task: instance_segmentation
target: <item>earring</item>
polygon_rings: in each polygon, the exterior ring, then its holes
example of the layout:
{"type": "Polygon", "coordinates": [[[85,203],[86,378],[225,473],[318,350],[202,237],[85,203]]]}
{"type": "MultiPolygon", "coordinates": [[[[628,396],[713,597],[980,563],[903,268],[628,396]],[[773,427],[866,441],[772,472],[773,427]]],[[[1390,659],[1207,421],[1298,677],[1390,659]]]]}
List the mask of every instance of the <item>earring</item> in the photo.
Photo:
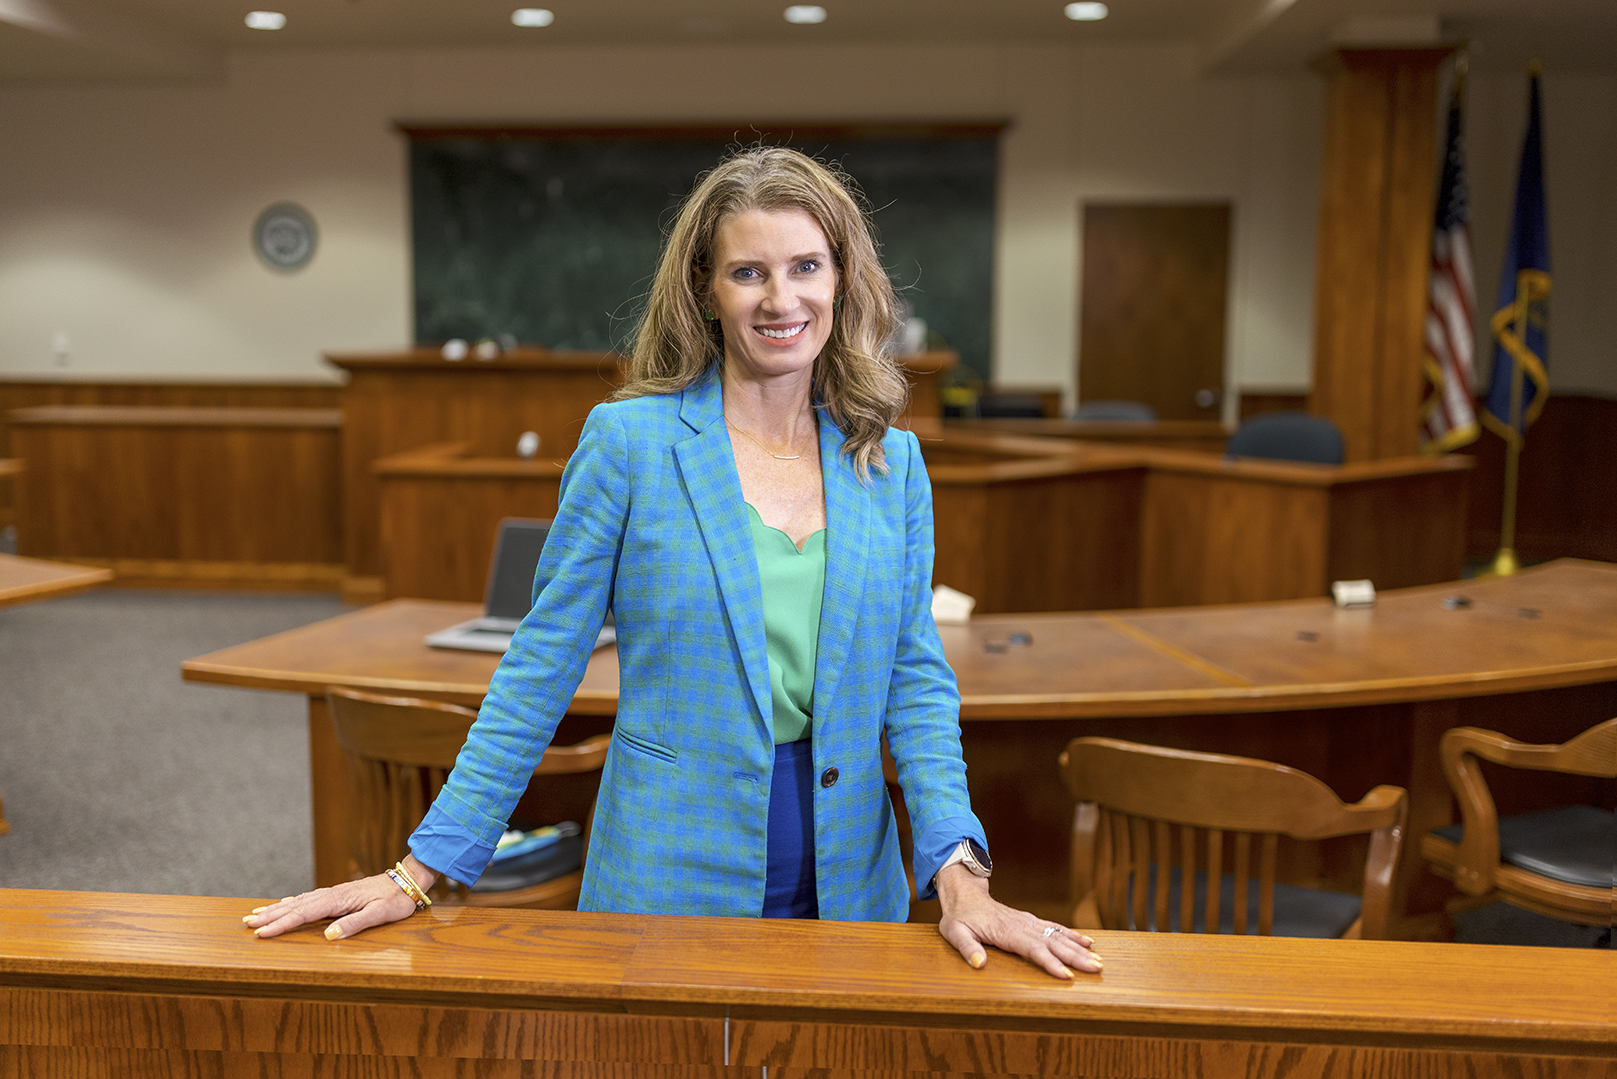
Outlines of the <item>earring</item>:
{"type": "Polygon", "coordinates": [[[704,319],[711,322],[715,320],[716,316],[712,309],[704,307],[703,310],[703,315],[704,319]]]}
{"type": "Polygon", "coordinates": [[[832,308],[834,312],[837,309],[840,303],[840,297],[833,297],[832,308]]]}

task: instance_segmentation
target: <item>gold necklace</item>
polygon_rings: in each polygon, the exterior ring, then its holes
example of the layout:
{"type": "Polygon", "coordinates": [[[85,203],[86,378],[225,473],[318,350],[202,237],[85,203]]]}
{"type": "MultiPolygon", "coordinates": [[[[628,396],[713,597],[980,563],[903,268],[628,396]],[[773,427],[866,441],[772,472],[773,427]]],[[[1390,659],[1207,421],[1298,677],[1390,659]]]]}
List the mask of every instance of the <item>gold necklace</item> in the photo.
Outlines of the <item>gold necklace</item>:
{"type": "Polygon", "coordinates": [[[754,436],[745,430],[734,424],[726,416],[725,421],[728,427],[741,433],[755,443],[770,456],[778,460],[787,461],[800,459],[803,455],[801,451],[794,455],[783,455],[775,453],[754,436]]]}

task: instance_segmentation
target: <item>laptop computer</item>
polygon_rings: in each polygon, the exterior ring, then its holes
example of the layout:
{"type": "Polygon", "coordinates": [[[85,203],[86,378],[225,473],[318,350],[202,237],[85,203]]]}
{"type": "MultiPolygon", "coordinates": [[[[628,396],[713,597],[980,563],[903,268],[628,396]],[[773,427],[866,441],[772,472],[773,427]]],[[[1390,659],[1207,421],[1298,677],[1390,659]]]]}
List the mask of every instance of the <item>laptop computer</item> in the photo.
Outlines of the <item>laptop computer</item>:
{"type": "MultiPolygon", "coordinates": [[[[499,524],[485,592],[485,615],[427,635],[424,642],[430,647],[502,653],[508,649],[513,634],[530,609],[534,577],[550,524],[548,520],[505,518],[499,524]]],[[[597,648],[616,640],[610,610],[593,646],[597,648]]]]}

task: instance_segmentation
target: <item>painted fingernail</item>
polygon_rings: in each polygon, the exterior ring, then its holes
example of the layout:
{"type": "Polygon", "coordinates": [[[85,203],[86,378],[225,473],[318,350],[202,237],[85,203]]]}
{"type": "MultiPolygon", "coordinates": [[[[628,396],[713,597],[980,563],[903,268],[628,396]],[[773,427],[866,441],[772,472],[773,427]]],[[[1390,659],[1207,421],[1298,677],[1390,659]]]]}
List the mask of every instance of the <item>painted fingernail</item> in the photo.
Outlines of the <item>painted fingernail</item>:
{"type": "Polygon", "coordinates": [[[253,909],[251,913],[256,914],[260,913],[268,909],[268,906],[260,906],[253,909]]]}
{"type": "Polygon", "coordinates": [[[343,932],[339,926],[333,924],[326,929],[324,935],[327,940],[337,940],[342,938],[343,932]]]}
{"type": "Polygon", "coordinates": [[[986,962],[986,954],[982,952],[972,954],[968,961],[973,968],[980,969],[986,962]]]}
{"type": "Polygon", "coordinates": [[[249,923],[257,912],[255,910],[254,914],[250,914],[242,917],[243,923],[249,923]]]}
{"type": "Polygon", "coordinates": [[[261,927],[253,929],[253,935],[256,937],[260,937],[265,927],[261,927]]]}
{"type": "Polygon", "coordinates": [[[1075,975],[1070,969],[1063,966],[1061,969],[1061,978],[1071,980],[1075,975]]]}
{"type": "Polygon", "coordinates": [[[283,903],[290,902],[296,898],[295,896],[282,897],[284,898],[279,901],[283,903]]]}

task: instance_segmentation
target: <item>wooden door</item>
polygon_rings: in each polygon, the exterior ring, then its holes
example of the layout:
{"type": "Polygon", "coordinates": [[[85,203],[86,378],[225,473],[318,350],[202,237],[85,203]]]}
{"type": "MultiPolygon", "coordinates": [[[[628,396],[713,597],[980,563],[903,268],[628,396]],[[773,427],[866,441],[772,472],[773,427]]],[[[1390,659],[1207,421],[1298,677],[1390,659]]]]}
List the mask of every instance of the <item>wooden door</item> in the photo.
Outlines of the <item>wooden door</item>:
{"type": "Polygon", "coordinates": [[[1223,392],[1230,216],[1229,204],[1088,204],[1083,207],[1083,272],[1080,301],[1081,329],[1078,380],[1080,402],[1119,399],[1148,403],[1165,420],[1218,419],[1223,392]]]}

